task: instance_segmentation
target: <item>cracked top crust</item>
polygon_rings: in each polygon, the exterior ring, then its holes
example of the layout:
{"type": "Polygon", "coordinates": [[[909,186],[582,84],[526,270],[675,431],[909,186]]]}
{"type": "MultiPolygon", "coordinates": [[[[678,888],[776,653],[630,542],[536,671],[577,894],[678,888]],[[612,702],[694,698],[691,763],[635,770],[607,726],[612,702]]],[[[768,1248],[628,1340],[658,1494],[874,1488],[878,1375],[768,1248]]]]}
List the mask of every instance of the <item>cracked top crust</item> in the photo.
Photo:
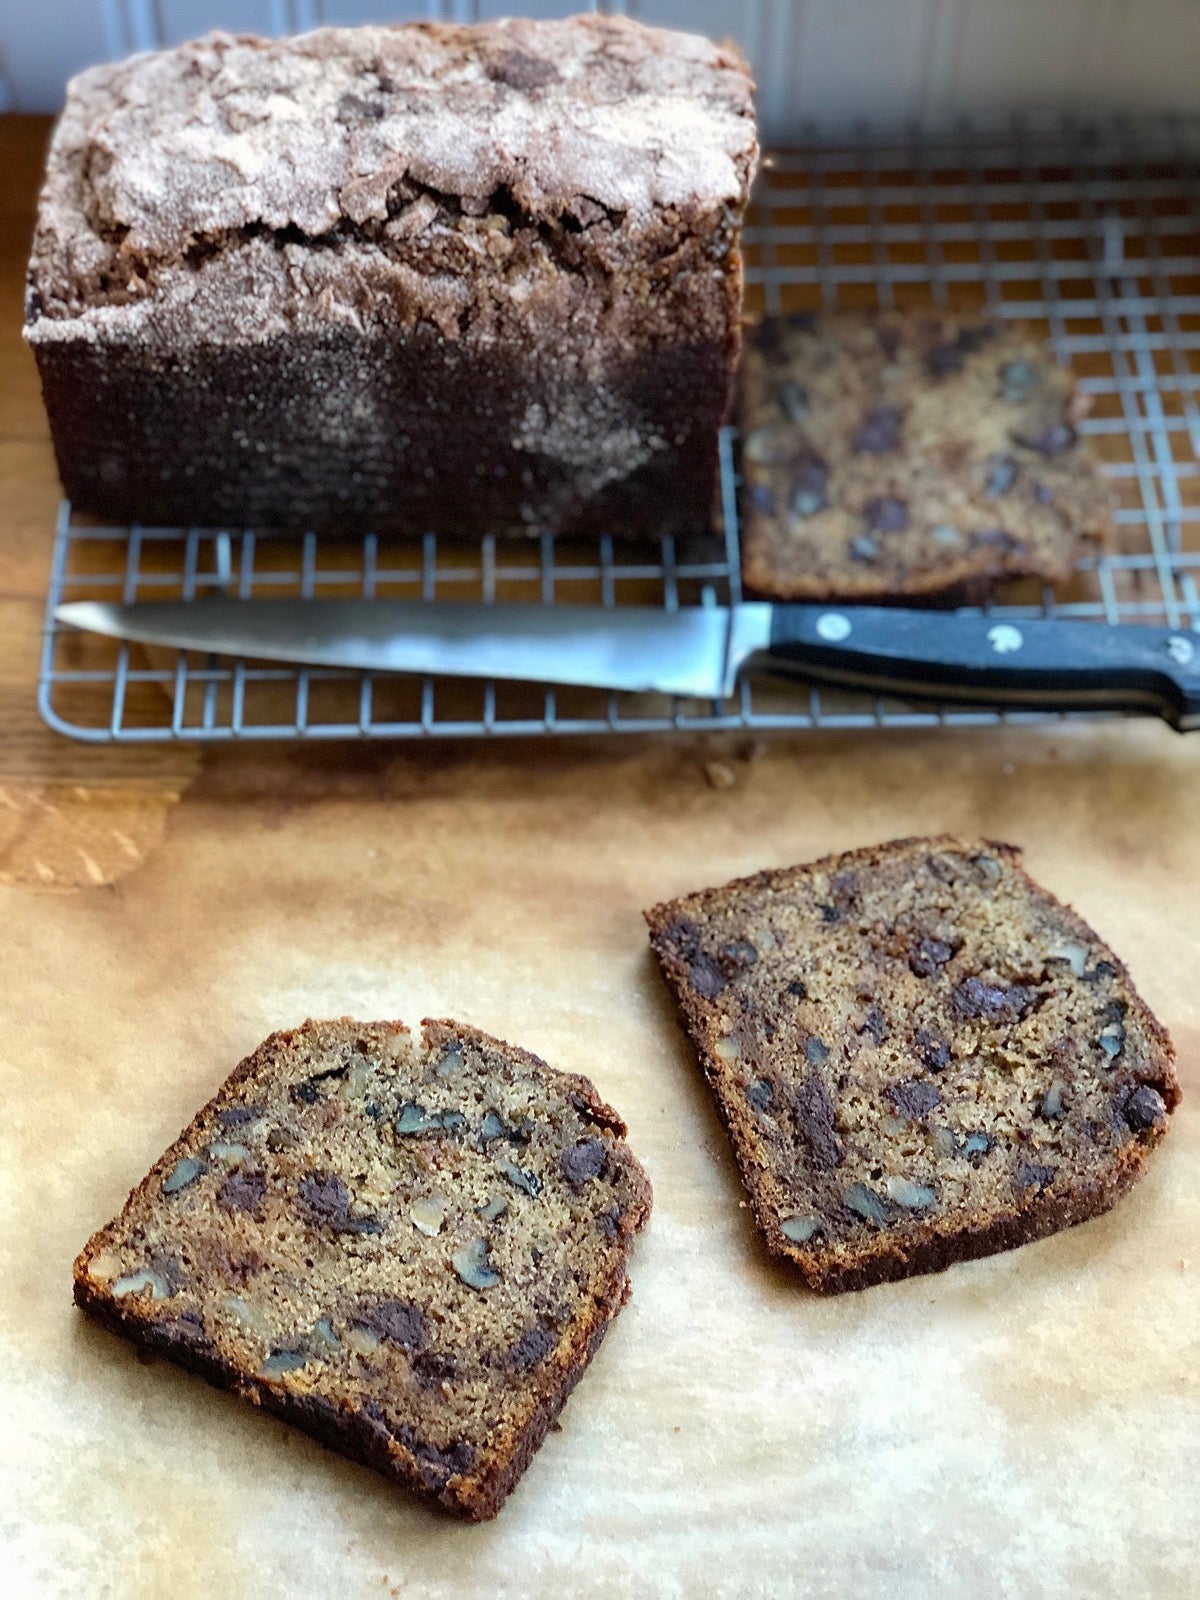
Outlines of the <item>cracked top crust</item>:
{"type": "Polygon", "coordinates": [[[269,41],[218,33],[171,50],[95,67],[74,79],[52,144],[31,265],[27,318],[34,340],[94,329],[136,328],[148,299],[169,305],[195,301],[207,330],[222,333],[220,306],[202,310],[213,258],[235,256],[244,275],[239,291],[270,322],[298,289],[336,315],[361,313],[361,292],[338,289],[344,261],[297,284],[295,255],[383,256],[413,263],[418,242],[433,270],[513,270],[505,244],[517,230],[599,231],[629,248],[662,228],[664,211],[695,226],[743,205],[756,154],[751,81],[737,51],[694,36],[643,27],[626,19],[588,16],[562,21],[513,20],[472,27],[425,25],[320,30],[299,38],[269,41]],[[438,233],[454,233],[455,260],[447,261],[438,233]]]}

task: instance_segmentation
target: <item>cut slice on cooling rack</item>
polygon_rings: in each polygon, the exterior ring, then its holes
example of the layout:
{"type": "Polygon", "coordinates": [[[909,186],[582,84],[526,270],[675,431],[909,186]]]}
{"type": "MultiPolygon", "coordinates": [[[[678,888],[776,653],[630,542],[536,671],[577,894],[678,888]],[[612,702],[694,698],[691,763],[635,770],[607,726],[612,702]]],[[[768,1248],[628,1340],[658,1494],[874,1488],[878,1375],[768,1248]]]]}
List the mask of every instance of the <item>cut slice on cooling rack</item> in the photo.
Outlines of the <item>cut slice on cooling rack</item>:
{"type": "Polygon", "coordinates": [[[534,1056],[453,1022],[426,1022],[419,1042],[399,1023],[361,1024],[342,1019],[274,1035],[240,1066],[134,1191],[120,1215],[91,1239],[75,1264],[75,1300],[102,1323],[299,1426],[324,1443],[401,1481],[450,1512],[475,1520],[493,1516],[528,1465],[626,1298],[629,1248],[650,1213],[650,1183],[623,1141],[625,1126],[585,1078],[558,1073],[534,1056]]]}
{"type": "Polygon", "coordinates": [[[771,1252],[792,1260],[812,1287],[827,1292],[856,1289],[1016,1246],[1103,1212],[1141,1176],[1179,1098],[1171,1041],[1134,990],[1125,967],[1078,916],[1032,882],[1010,845],[941,837],[900,840],[686,896],[648,911],[652,944],[721,1112],[761,1231],[771,1252]]]}
{"type": "Polygon", "coordinates": [[[749,342],[742,374],[745,582],[755,592],[780,598],[857,601],[980,601],[1000,579],[1033,576],[1055,584],[1068,579],[1079,551],[1110,537],[1112,514],[1106,487],[1075,426],[1087,406],[1068,372],[1054,363],[1031,332],[992,321],[966,321],[925,313],[819,317],[805,314],[762,321],[749,342]]]}

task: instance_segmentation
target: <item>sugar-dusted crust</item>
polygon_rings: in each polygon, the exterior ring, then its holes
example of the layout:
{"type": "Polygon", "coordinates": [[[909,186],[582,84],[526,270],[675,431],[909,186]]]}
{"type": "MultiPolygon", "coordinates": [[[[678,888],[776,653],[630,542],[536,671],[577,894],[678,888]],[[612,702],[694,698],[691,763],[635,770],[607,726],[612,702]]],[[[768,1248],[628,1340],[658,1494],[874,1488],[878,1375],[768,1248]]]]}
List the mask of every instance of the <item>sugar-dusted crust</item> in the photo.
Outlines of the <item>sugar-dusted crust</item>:
{"type": "Polygon", "coordinates": [[[811,1287],[828,1292],[860,1288],[1013,1247],[1105,1211],[1140,1177],[1180,1098],[1169,1037],[1133,988],[1127,969],[1078,916],[1028,878],[1013,847],[990,841],[939,837],[894,841],[681,897],[647,912],[652,945],[729,1132],[742,1177],[768,1250],[795,1263],[811,1287]]]}
{"type": "Polygon", "coordinates": [[[740,222],[757,153],[750,78],[736,50],[617,18],[581,17],[567,21],[324,29],[297,39],[270,41],[221,35],[85,73],[73,81],[51,148],[30,266],[25,329],[38,361],[64,485],[77,505],[120,520],[392,529],[674,532],[711,521],[717,428],[727,408],[740,335],[740,222]]]}
{"type": "Polygon", "coordinates": [[[475,1521],[493,1516],[524,1471],[628,1295],[628,1251],[650,1212],[650,1183],[623,1141],[625,1126],[586,1078],[556,1072],[535,1056],[453,1022],[425,1022],[419,1045],[401,1024],[340,1021],[275,1034],[242,1063],[131,1195],[120,1216],[90,1239],[74,1267],[75,1300],[98,1321],[405,1484],[446,1510],[475,1521]],[[483,1194],[506,1209],[486,1217],[477,1207],[483,1194]]]}
{"type": "Polygon", "coordinates": [[[1075,425],[1087,407],[1069,372],[1055,364],[1032,331],[1019,325],[922,313],[795,316],[760,322],[748,342],[741,383],[746,583],[757,592],[781,598],[876,603],[981,601],[1001,579],[1024,576],[1063,583],[1080,551],[1111,539],[1112,509],[1105,484],[1075,425]]]}

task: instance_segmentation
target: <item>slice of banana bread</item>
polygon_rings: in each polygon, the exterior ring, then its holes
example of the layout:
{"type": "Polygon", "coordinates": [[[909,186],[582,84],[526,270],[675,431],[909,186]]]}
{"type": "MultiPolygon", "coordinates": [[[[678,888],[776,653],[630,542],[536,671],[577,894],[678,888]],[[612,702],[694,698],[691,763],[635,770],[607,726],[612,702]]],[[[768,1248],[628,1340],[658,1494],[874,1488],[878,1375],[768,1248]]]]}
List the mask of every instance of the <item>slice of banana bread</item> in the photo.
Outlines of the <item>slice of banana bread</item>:
{"type": "Polygon", "coordinates": [[[1112,535],[1112,512],[1107,489],[1076,427],[1088,400],[1028,328],[921,313],[792,317],[761,321],[749,340],[740,382],[745,498],[745,580],[759,593],[785,598],[874,602],[982,600],[1000,579],[1030,575],[1055,583],[1068,579],[1081,541],[1103,541],[1112,535]]]}
{"type": "Polygon", "coordinates": [[[242,1063],[131,1195],[119,1217],[92,1237],[74,1265],[75,1301],[109,1328],[182,1364],[473,1521],[493,1516],[531,1460],[627,1296],[627,1258],[652,1202],[649,1180],[623,1141],[625,1126],[586,1078],[556,1072],[536,1057],[455,1022],[426,1021],[419,1043],[401,1023],[361,1024],[344,1018],[273,1035],[242,1063]]]}
{"type": "Polygon", "coordinates": [[[1180,1097],[1169,1038],[1134,990],[1125,967],[1078,916],[1032,882],[1009,844],[940,837],[895,841],[686,896],[648,911],[652,944],[729,1131],[741,1173],[768,1249],[793,1261],[813,1288],[834,1293],[918,1273],[1014,1246],[1084,1220],[1110,1207],[1140,1176],[1180,1097]]]}

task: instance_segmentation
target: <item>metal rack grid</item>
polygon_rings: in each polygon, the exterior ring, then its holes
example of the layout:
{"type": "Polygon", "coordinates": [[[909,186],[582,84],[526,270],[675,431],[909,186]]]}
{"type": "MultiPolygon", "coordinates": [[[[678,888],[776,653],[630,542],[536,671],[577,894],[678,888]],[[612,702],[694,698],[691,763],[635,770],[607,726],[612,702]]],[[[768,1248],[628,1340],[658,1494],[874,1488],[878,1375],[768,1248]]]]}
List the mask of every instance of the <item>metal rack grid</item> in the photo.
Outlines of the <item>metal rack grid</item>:
{"type": "MultiPolygon", "coordinates": [[[[941,307],[983,311],[1040,326],[1094,403],[1081,429],[1092,436],[1117,505],[1118,548],[1081,562],[1072,582],[1055,593],[1031,584],[1009,585],[991,609],[1006,616],[1057,615],[1200,627],[1200,117],[1142,120],[904,138],[777,153],[765,162],[745,234],[748,306],[757,311],[941,307]]],[[[240,595],[360,596],[679,605],[735,601],[740,593],[734,445],[728,432],[722,442],[724,536],[640,548],[612,541],[483,539],[466,550],[425,539],[330,540],[205,531],[89,527],[62,507],[55,544],[39,690],[43,718],[62,733],[90,741],[415,737],[982,724],[1046,721],[1047,713],[929,708],[765,679],[745,680],[729,701],[707,702],[456,680],[417,680],[142,650],[56,626],[51,611],[64,598],[197,598],[215,590],[240,595]]]]}

